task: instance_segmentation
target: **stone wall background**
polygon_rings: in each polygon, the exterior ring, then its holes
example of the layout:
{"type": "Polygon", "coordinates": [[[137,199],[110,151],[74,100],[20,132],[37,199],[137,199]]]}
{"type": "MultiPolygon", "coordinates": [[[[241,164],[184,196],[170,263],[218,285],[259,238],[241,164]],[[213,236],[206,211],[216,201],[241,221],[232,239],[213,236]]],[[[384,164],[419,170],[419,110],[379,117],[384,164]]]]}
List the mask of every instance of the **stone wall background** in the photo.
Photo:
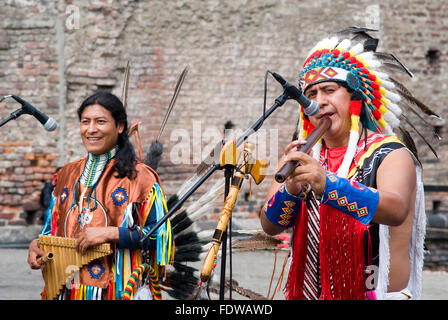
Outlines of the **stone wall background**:
{"type": "MultiPolygon", "coordinates": [[[[167,196],[174,194],[185,180],[191,176],[208,148],[219,140],[226,121],[230,121],[240,130],[245,130],[262,115],[265,71],[270,68],[294,83],[308,50],[329,32],[339,30],[351,25],[379,27],[380,50],[392,52],[415,74],[413,79],[397,76],[415,95],[443,115],[447,112],[448,6],[447,1],[358,1],[354,4],[343,1],[246,0],[230,1],[168,1],[94,0],[90,1],[2,0],[0,15],[0,96],[11,94],[19,95],[59,122],[58,131],[46,132],[38,122],[30,116],[25,115],[1,128],[0,151],[0,226],[24,225],[38,222],[38,201],[43,182],[50,180],[56,168],[85,155],[79,135],[76,111],[82,100],[97,90],[109,90],[121,97],[125,66],[129,60],[131,67],[128,104],[129,122],[140,120],[140,132],[144,152],[156,137],[180,72],[188,65],[189,71],[173,111],[161,139],[165,151],[159,169],[167,196]],[[177,163],[175,146],[180,142],[178,134],[187,134],[191,141],[182,140],[187,146],[184,163],[177,163]]],[[[284,147],[291,137],[297,120],[297,104],[288,102],[265,121],[261,131],[269,142],[258,151],[269,158],[271,175],[284,147]]],[[[448,184],[447,138],[437,148],[439,160],[424,146],[419,153],[424,166],[424,183],[434,187],[426,194],[428,215],[435,205],[442,215],[448,211],[448,192],[435,192],[448,184]]],[[[244,183],[233,215],[238,218],[256,217],[272,177],[268,176],[260,185],[244,183]]],[[[268,81],[267,108],[283,90],[270,77],[268,81]]],[[[9,99],[0,104],[0,119],[4,119],[20,105],[9,99]]],[[[218,171],[189,201],[194,201],[215,181],[224,175],[218,171]]],[[[441,137],[447,136],[445,122],[436,122],[441,137]]],[[[208,218],[216,218],[222,202],[218,201],[215,210],[208,218]]]]}

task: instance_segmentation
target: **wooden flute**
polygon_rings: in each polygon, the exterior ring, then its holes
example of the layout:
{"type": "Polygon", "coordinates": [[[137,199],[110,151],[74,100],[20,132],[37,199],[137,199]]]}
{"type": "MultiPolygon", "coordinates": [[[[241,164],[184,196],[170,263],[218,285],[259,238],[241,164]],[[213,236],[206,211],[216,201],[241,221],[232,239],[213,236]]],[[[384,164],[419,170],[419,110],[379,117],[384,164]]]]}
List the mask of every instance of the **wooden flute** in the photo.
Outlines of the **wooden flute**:
{"type": "MultiPolygon", "coordinates": [[[[320,120],[318,125],[308,136],[306,140],[306,144],[303,145],[297,150],[303,152],[308,153],[314,145],[323,135],[327,131],[331,125],[331,119],[327,117],[320,120]]],[[[297,161],[288,161],[279,169],[275,175],[275,180],[280,183],[283,183],[287,178],[294,170],[298,166],[301,164],[297,161]]]]}

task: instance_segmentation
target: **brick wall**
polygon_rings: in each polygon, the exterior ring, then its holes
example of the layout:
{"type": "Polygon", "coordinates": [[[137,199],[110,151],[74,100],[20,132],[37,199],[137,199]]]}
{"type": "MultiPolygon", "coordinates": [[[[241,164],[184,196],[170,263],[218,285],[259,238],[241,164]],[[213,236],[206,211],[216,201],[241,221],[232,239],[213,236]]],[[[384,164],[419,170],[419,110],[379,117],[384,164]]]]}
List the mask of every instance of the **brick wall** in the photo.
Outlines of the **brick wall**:
{"type": "Polygon", "coordinates": [[[434,270],[444,271],[448,271],[448,233],[446,229],[434,228],[428,228],[425,240],[426,249],[427,251],[425,255],[424,266],[425,269],[434,270]]]}
{"type": "MultiPolygon", "coordinates": [[[[41,15],[37,6],[23,6],[21,2],[9,0],[6,4],[2,4],[0,36],[0,95],[15,94],[22,97],[50,116],[58,119],[57,109],[58,93],[57,58],[55,44],[55,36],[54,23],[49,17],[55,12],[51,7],[45,8],[47,14],[41,15]]],[[[10,122],[1,128],[0,153],[0,225],[8,225],[24,224],[26,220],[23,211],[22,206],[38,198],[44,181],[50,179],[56,167],[56,162],[59,157],[56,147],[58,135],[46,133],[35,119],[28,115],[23,115],[18,120],[10,122]]],[[[21,106],[14,101],[9,99],[0,104],[0,118],[5,119],[11,113],[21,106]]]]}
{"type": "MultiPolygon", "coordinates": [[[[354,25],[376,24],[380,26],[380,47],[392,51],[414,72],[414,79],[399,77],[416,95],[442,114],[446,114],[447,82],[447,3],[443,1],[389,1],[385,2],[359,1],[355,4],[344,1],[248,1],[132,1],[128,0],[62,1],[57,2],[9,0],[2,6],[0,17],[0,95],[17,94],[60,122],[58,131],[47,133],[31,116],[24,116],[0,129],[3,133],[0,145],[0,225],[26,223],[23,204],[37,200],[43,180],[48,180],[56,168],[85,154],[79,137],[76,110],[84,98],[99,89],[107,89],[121,97],[124,72],[128,60],[131,64],[128,109],[129,120],[141,120],[140,130],[144,151],[156,137],[180,72],[188,65],[189,72],[161,140],[165,149],[159,170],[167,194],[172,195],[193,172],[198,162],[198,151],[205,153],[206,149],[217,141],[226,121],[232,121],[240,131],[247,128],[262,114],[265,70],[270,68],[293,82],[309,49],[328,32],[354,25]],[[187,164],[175,164],[173,150],[182,132],[187,133],[187,164]],[[200,141],[193,133],[202,132],[200,141]]],[[[266,121],[262,128],[269,141],[280,141],[267,144],[265,153],[271,162],[271,173],[294,129],[298,108],[294,102],[288,102],[266,121]]],[[[423,146],[421,154],[425,169],[425,183],[436,185],[448,184],[447,145],[446,139],[438,148],[439,156],[437,161],[423,146]]],[[[262,203],[272,175],[258,186],[252,183],[252,195],[249,200],[249,184],[246,180],[234,213],[237,217],[255,216],[262,203]]],[[[267,104],[268,108],[281,92],[281,87],[270,78],[268,84],[267,104]]],[[[0,104],[0,119],[6,118],[18,105],[9,100],[0,104]]],[[[222,178],[222,172],[218,172],[191,199],[196,199],[215,181],[222,178]]],[[[440,135],[446,135],[446,127],[441,124],[440,135]]],[[[219,200],[214,213],[220,211],[219,200]]]]}

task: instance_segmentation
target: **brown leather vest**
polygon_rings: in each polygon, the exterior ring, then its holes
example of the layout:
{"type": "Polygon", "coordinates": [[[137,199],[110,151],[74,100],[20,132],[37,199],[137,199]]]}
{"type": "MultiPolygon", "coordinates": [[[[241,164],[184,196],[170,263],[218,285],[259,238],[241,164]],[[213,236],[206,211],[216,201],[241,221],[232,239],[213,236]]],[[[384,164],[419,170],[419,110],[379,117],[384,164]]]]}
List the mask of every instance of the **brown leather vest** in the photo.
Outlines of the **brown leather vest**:
{"type": "MultiPolygon", "coordinates": [[[[138,173],[136,178],[132,180],[125,178],[116,178],[117,172],[113,169],[115,158],[109,161],[100,177],[95,190],[90,194],[90,205],[89,210],[85,209],[90,188],[85,192],[84,199],[83,212],[80,212],[79,205],[80,190],[79,186],[80,182],[76,183],[80,177],[87,161],[87,157],[65,165],[58,173],[54,194],[57,199],[55,206],[58,217],[57,236],[77,238],[82,228],[95,227],[120,226],[123,220],[126,207],[133,202],[142,203],[146,198],[155,182],[161,186],[160,180],[156,172],[143,163],[137,163],[136,168],[138,173]],[[75,191],[77,196],[74,202],[75,191]]],[[[106,288],[109,280],[113,278],[112,269],[114,254],[93,261],[80,270],[80,284],[106,288]]]]}

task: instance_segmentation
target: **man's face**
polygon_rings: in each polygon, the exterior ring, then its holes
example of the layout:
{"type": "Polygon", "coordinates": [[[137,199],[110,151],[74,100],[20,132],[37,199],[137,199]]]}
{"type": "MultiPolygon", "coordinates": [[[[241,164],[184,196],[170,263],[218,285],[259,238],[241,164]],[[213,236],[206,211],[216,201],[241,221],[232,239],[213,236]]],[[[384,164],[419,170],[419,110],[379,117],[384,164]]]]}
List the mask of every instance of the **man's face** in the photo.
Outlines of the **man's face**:
{"type": "Polygon", "coordinates": [[[313,85],[306,89],[305,94],[308,98],[317,102],[320,107],[317,114],[309,117],[311,124],[316,127],[320,120],[324,117],[328,117],[332,120],[332,124],[324,136],[334,140],[344,139],[344,142],[348,137],[351,125],[350,108],[351,94],[342,86],[336,82],[328,81],[313,85]]]}
{"type": "Polygon", "coordinates": [[[115,120],[110,112],[102,106],[98,104],[94,104],[86,107],[81,114],[80,127],[80,131],[83,143],[88,152],[95,155],[103,154],[108,152],[117,145],[118,135],[122,133],[125,125],[121,123],[116,124],[115,120]]]}

